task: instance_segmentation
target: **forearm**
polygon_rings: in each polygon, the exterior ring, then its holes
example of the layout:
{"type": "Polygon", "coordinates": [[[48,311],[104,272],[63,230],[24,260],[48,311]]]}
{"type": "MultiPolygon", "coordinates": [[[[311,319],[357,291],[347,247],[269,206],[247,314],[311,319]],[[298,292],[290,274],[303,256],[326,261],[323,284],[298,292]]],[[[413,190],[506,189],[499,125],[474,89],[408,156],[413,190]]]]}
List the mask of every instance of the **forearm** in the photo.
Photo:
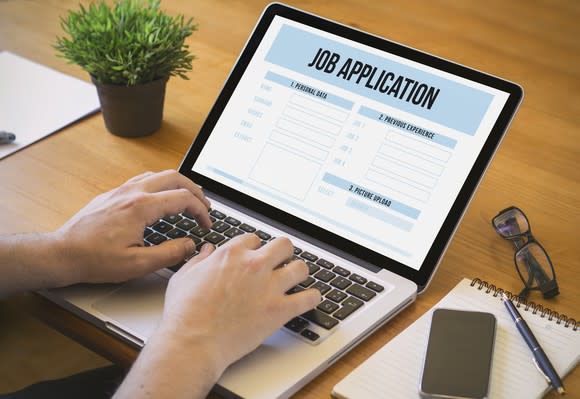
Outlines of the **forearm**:
{"type": "Polygon", "coordinates": [[[56,233],[34,233],[32,234],[20,234],[0,236],[0,297],[19,292],[67,285],[75,281],[74,275],[71,271],[70,265],[65,262],[64,248],[56,233]]]}
{"type": "Polygon", "coordinates": [[[113,399],[121,399],[139,397],[186,399],[205,398],[224,370],[216,364],[216,356],[200,341],[194,343],[191,339],[185,340],[176,337],[176,335],[170,332],[157,331],[147,343],[127,376],[115,395],[113,399]]]}

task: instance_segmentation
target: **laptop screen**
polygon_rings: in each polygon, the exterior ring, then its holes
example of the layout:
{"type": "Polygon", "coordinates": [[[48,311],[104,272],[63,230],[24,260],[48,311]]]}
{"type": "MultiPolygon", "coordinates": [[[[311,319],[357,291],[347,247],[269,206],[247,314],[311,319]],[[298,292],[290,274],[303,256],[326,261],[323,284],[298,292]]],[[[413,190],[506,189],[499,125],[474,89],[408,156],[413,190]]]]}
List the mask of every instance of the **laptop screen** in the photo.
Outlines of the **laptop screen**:
{"type": "Polygon", "coordinates": [[[236,80],[230,95],[210,129],[200,140],[191,169],[198,176],[202,176],[270,206],[297,220],[304,226],[314,226],[330,233],[327,237],[341,237],[352,247],[417,271],[421,268],[508,100],[510,93],[424,63],[276,14],[264,29],[255,51],[236,80]]]}

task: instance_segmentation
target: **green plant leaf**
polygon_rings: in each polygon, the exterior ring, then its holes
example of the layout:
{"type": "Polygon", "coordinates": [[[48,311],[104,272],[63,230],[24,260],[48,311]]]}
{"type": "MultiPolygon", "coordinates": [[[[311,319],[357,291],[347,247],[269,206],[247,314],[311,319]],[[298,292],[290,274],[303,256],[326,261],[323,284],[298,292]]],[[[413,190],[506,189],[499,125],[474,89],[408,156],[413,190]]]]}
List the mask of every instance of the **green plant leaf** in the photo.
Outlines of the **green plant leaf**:
{"type": "Polygon", "coordinates": [[[160,9],[160,0],[119,0],[110,5],[100,0],[90,3],[87,8],[80,3],[78,11],[69,10],[66,16],[60,18],[60,25],[65,35],[57,37],[54,47],[59,55],[69,62],[78,64],[101,83],[125,85],[133,85],[145,83],[169,76],[178,76],[187,80],[186,73],[192,69],[192,62],[195,58],[189,51],[189,47],[184,41],[198,28],[191,17],[186,21],[183,15],[172,17],[160,9]]]}

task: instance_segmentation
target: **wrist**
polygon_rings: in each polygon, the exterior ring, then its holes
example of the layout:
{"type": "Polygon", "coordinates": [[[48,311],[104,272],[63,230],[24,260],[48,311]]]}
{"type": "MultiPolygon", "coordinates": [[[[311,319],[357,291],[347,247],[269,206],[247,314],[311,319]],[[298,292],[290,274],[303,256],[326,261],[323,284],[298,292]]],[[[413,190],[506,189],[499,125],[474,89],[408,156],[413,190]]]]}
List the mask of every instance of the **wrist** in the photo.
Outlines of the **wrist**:
{"type": "MultiPolygon", "coordinates": [[[[121,386],[115,394],[115,399],[120,399],[145,396],[156,397],[189,398],[205,398],[224,370],[216,362],[210,346],[205,345],[201,340],[191,341],[189,336],[186,340],[183,334],[161,325],[149,339],[134,365],[121,386]]],[[[183,325],[181,329],[187,329],[183,325]]]]}
{"type": "Polygon", "coordinates": [[[228,365],[223,359],[220,349],[215,342],[215,338],[203,331],[194,331],[185,324],[181,323],[173,323],[170,325],[163,321],[154,333],[152,337],[152,342],[164,346],[166,351],[175,353],[177,357],[181,357],[189,364],[192,358],[196,358],[196,365],[200,368],[199,372],[204,374],[208,381],[211,381],[212,385],[218,380],[228,365]]]}

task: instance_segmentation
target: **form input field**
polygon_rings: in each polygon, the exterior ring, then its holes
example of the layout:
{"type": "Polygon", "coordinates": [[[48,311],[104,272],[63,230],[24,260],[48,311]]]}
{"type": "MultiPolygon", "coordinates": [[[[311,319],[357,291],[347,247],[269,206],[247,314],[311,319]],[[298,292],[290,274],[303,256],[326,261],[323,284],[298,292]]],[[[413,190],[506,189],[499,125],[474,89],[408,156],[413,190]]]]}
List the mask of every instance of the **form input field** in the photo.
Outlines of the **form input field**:
{"type": "MultiPolygon", "coordinates": [[[[298,152],[316,159],[322,161],[326,160],[328,156],[328,152],[320,149],[304,141],[286,134],[284,134],[278,131],[272,131],[270,138],[271,140],[284,146],[288,148],[293,149],[298,152]]],[[[287,167],[291,167],[290,165],[287,167]]]]}
{"type": "Polygon", "coordinates": [[[296,94],[295,94],[290,98],[290,103],[297,106],[302,107],[308,110],[314,111],[318,115],[343,123],[348,117],[349,113],[329,105],[326,105],[316,100],[309,98],[296,94]]]}
{"type": "Polygon", "coordinates": [[[429,199],[430,193],[424,190],[418,188],[396,178],[372,169],[368,169],[366,177],[371,181],[385,187],[398,192],[406,196],[420,201],[425,202],[429,199]]]}
{"type": "Polygon", "coordinates": [[[437,184],[437,179],[416,170],[403,165],[403,164],[378,156],[373,160],[373,165],[382,170],[396,175],[402,179],[406,179],[417,184],[430,188],[432,188],[437,184]]]}
{"type": "Polygon", "coordinates": [[[317,144],[323,147],[328,148],[332,147],[336,140],[335,138],[327,135],[315,130],[306,127],[296,123],[288,119],[282,118],[277,121],[277,128],[286,132],[290,135],[295,135],[306,140],[317,144]]]}
{"type": "Polygon", "coordinates": [[[250,178],[271,188],[285,194],[300,200],[304,199],[321,167],[318,163],[288,151],[276,145],[270,144],[266,144],[254,166],[250,174],[250,178]]]}
{"type": "Polygon", "coordinates": [[[385,157],[394,159],[407,164],[415,168],[420,169],[434,175],[440,176],[445,168],[442,165],[429,161],[424,158],[400,149],[390,145],[384,144],[379,148],[379,153],[385,157]]]}
{"type": "Polygon", "coordinates": [[[405,148],[419,153],[436,159],[441,161],[446,162],[450,159],[451,153],[436,146],[417,139],[400,134],[393,131],[389,131],[386,136],[386,140],[399,145],[405,148]]]}
{"type": "Polygon", "coordinates": [[[312,127],[336,136],[340,133],[341,126],[330,122],[325,119],[312,115],[297,108],[291,106],[287,106],[282,114],[297,122],[299,122],[309,127],[312,127]]]}

